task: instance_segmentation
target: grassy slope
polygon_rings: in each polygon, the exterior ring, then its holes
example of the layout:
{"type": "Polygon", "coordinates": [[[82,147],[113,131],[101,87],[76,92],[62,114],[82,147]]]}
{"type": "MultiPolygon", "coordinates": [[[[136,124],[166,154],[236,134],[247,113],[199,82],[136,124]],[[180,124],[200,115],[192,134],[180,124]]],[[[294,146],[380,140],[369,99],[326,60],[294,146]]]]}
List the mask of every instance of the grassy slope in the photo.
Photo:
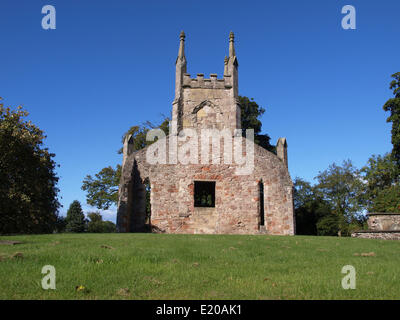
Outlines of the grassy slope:
{"type": "Polygon", "coordinates": [[[19,240],[25,243],[17,245],[0,245],[0,299],[398,299],[400,295],[400,242],[392,241],[329,237],[282,236],[214,235],[108,234],[62,234],[52,235],[1,237],[0,240],[19,240]],[[42,290],[41,285],[41,267],[49,264],[55,266],[57,275],[57,290],[42,290]],[[342,266],[352,264],[357,270],[357,289],[345,290],[341,288],[342,266]],[[74,289],[79,285],[84,285],[90,292],[78,292],[74,289]],[[374,252],[375,256],[355,256],[354,253],[374,252]],[[16,252],[21,252],[24,258],[9,258],[16,252]],[[113,248],[101,248],[102,244],[113,248]]]}

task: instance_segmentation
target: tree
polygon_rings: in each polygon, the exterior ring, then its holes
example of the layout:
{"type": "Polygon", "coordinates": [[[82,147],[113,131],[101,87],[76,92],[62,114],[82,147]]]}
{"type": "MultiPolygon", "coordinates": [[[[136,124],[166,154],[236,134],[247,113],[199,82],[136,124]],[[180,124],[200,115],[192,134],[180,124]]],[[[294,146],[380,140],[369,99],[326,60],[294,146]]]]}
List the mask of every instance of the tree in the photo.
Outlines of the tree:
{"type": "Polygon", "coordinates": [[[92,213],[88,213],[88,217],[90,220],[88,223],[88,232],[93,233],[109,233],[116,232],[116,225],[113,223],[109,221],[103,221],[101,214],[98,212],[90,212],[92,213]]]}
{"type": "Polygon", "coordinates": [[[13,110],[9,107],[4,107],[0,100],[0,234],[11,233],[48,233],[53,232],[57,219],[57,212],[60,205],[57,198],[58,190],[57,186],[58,178],[55,172],[56,164],[53,159],[55,155],[49,152],[47,148],[42,147],[46,137],[42,131],[30,121],[24,119],[30,114],[20,106],[13,110]]]}
{"type": "Polygon", "coordinates": [[[317,226],[319,221],[326,216],[332,215],[332,211],[330,205],[318,195],[316,194],[315,189],[309,182],[297,177],[294,181],[294,205],[296,221],[296,233],[303,235],[318,235],[318,230],[317,226]]]}
{"type": "Polygon", "coordinates": [[[309,182],[302,179],[303,178],[296,177],[293,182],[294,190],[293,199],[294,197],[294,209],[299,208],[303,206],[308,202],[313,199],[314,199],[314,192],[313,188],[309,182]]]}
{"type": "Polygon", "coordinates": [[[69,232],[74,232],[78,233],[85,232],[86,230],[86,225],[87,221],[86,220],[79,201],[75,200],[71,203],[71,204],[67,212],[66,223],[67,221],[66,227],[66,231],[69,232]]]}
{"type": "MultiPolygon", "coordinates": [[[[116,169],[110,166],[102,169],[96,174],[94,178],[90,175],[87,175],[84,179],[81,189],[87,192],[86,198],[88,204],[96,207],[99,209],[107,210],[113,205],[117,205],[118,201],[118,190],[122,166],[117,164],[116,169]]],[[[149,130],[156,128],[162,129],[165,133],[167,135],[169,131],[168,127],[169,123],[169,118],[164,117],[163,121],[158,126],[148,121],[140,126],[132,126],[122,137],[122,143],[124,143],[125,137],[132,135],[131,139],[132,139],[133,150],[138,151],[155,142],[156,141],[147,141],[146,135],[149,130]]],[[[122,148],[117,151],[122,154],[122,148]]]]}
{"type": "Polygon", "coordinates": [[[319,182],[316,186],[316,191],[322,198],[330,204],[333,213],[337,216],[339,229],[338,233],[339,235],[348,234],[348,225],[356,220],[363,220],[361,213],[363,207],[360,198],[363,190],[363,186],[359,172],[352,164],[350,160],[348,160],[343,162],[342,166],[339,166],[334,163],[326,170],[319,173],[316,178],[319,182]]]}
{"type": "Polygon", "coordinates": [[[250,128],[254,129],[254,133],[257,134],[261,133],[262,123],[258,118],[265,113],[265,109],[261,107],[255,102],[253,98],[249,99],[248,97],[243,96],[239,96],[239,102],[241,110],[241,122],[242,130],[246,131],[246,129],[250,128]]]}
{"type": "Polygon", "coordinates": [[[338,233],[340,229],[339,228],[339,219],[337,215],[327,215],[323,217],[318,221],[316,226],[317,230],[317,235],[322,236],[336,236],[338,233]]]}
{"type": "Polygon", "coordinates": [[[390,116],[387,118],[387,122],[392,122],[391,136],[391,140],[393,147],[392,152],[392,156],[397,163],[400,168],[400,72],[391,75],[393,79],[390,84],[390,89],[393,89],[394,98],[390,98],[383,106],[384,111],[390,112],[390,116]]]}
{"type": "Polygon", "coordinates": [[[112,205],[118,203],[118,187],[120,179],[121,173],[121,166],[117,165],[116,169],[112,168],[111,166],[103,168],[99,173],[95,174],[95,179],[90,175],[86,176],[83,181],[82,190],[87,191],[87,202],[89,205],[97,207],[98,209],[102,209],[107,210],[112,205]]]}
{"type": "Polygon", "coordinates": [[[270,151],[276,153],[275,146],[270,144],[270,138],[268,134],[260,134],[262,126],[262,122],[259,118],[265,113],[265,109],[261,107],[255,102],[253,98],[249,99],[248,97],[243,96],[239,96],[239,102],[241,110],[241,119],[242,135],[245,136],[246,129],[253,129],[255,137],[254,136],[254,141],[261,146],[270,151]]]}
{"type": "MultiPolygon", "coordinates": [[[[124,144],[125,138],[130,135],[132,136],[131,141],[133,150],[136,151],[140,150],[153,143],[158,140],[148,141],[146,138],[147,133],[152,129],[162,129],[166,136],[169,134],[169,126],[170,118],[163,116],[164,118],[162,122],[158,126],[149,121],[147,121],[143,124],[139,126],[136,125],[131,127],[122,137],[122,144],[124,144]]],[[[119,154],[122,154],[123,151],[121,147],[118,151],[119,154]]]]}
{"type": "Polygon", "coordinates": [[[381,190],[378,194],[374,200],[370,208],[372,212],[385,212],[400,213],[400,185],[394,185],[381,190]]]}
{"type": "Polygon", "coordinates": [[[380,212],[387,212],[389,208],[385,208],[383,205],[387,196],[388,195],[379,195],[383,192],[387,194],[387,192],[392,193],[388,190],[399,183],[399,179],[400,169],[391,154],[389,152],[383,156],[377,155],[379,156],[374,155],[368,159],[368,163],[360,171],[363,177],[365,190],[362,197],[368,211],[376,211],[378,207],[380,212]],[[375,202],[379,200],[379,205],[375,202]]]}
{"type": "Polygon", "coordinates": [[[55,225],[54,232],[59,233],[65,232],[66,230],[67,222],[65,217],[58,215],[57,216],[57,217],[55,225]]]}

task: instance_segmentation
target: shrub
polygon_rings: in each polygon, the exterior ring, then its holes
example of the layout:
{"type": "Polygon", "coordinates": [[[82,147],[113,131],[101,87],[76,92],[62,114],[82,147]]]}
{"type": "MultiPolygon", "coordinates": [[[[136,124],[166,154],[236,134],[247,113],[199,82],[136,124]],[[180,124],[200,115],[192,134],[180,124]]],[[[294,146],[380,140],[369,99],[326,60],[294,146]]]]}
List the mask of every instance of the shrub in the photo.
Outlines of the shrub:
{"type": "Polygon", "coordinates": [[[113,223],[109,221],[103,221],[102,218],[101,214],[98,212],[92,212],[87,214],[90,220],[88,224],[88,232],[93,233],[111,233],[116,232],[116,225],[113,223]]]}
{"type": "Polygon", "coordinates": [[[339,229],[339,220],[337,216],[333,214],[324,217],[320,219],[317,223],[317,234],[323,236],[334,236],[338,235],[339,229]]]}

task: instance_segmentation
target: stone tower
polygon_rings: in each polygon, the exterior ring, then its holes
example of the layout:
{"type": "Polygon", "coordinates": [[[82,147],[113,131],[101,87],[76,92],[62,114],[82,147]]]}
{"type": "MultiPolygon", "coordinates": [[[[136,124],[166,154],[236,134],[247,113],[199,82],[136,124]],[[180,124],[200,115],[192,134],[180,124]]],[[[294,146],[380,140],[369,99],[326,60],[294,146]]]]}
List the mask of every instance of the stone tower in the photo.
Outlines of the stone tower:
{"type": "Polygon", "coordinates": [[[185,35],[183,30],[180,35],[180,43],[178,55],[176,62],[175,87],[175,98],[173,102],[172,117],[172,122],[177,124],[178,131],[187,128],[193,128],[198,129],[202,128],[229,129],[241,129],[240,108],[238,100],[238,62],[235,54],[234,39],[234,35],[232,31],[229,36],[229,57],[225,57],[224,66],[224,74],[222,79],[217,79],[217,74],[211,74],[209,79],[205,79],[203,74],[197,74],[197,78],[191,78],[187,71],[187,64],[184,47],[185,45],[185,35]]]}

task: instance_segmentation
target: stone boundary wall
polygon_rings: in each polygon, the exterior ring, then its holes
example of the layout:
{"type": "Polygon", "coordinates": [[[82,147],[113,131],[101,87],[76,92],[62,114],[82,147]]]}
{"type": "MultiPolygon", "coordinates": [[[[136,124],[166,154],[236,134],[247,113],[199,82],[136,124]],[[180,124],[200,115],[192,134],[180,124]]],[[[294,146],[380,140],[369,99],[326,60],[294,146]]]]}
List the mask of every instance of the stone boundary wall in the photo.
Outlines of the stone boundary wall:
{"type": "Polygon", "coordinates": [[[400,240],[400,231],[390,231],[382,232],[378,231],[374,232],[370,230],[365,230],[367,231],[359,231],[352,233],[352,237],[362,238],[367,239],[373,239],[392,240],[400,240]]]}
{"type": "Polygon", "coordinates": [[[380,231],[399,231],[400,233],[400,214],[398,213],[368,213],[368,226],[369,230],[380,231]]]}
{"type": "Polygon", "coordinates": [[[395,240],[400,240],[400,213],[368,213],[368,230],[363,230],[357,231],[351,234],[352,237],[372,239],[395,240]]]}

